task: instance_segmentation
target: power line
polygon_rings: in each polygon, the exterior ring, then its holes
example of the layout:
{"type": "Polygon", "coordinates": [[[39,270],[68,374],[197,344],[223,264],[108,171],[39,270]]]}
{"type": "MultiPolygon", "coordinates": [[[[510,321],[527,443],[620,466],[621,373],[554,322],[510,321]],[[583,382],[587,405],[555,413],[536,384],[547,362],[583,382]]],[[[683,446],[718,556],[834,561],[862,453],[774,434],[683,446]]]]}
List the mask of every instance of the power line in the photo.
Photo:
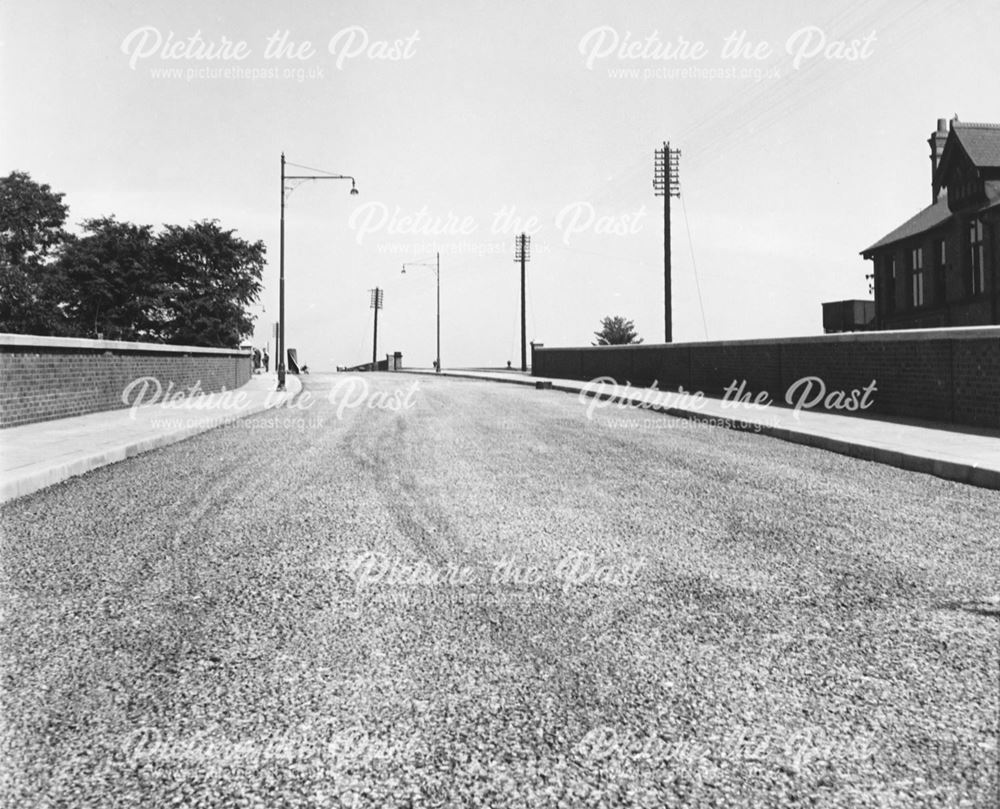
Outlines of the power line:
{"type": "Polygon", "coordinates": [[[573,253],[588,255],[614,260],[620,263],[625,263],[634,264],[640,266],[646,266],[650,263],[641,259],[630,259],[615,255],[565,246],[555,244],[551,245],[552,249],[573,253]]]}
{"type": "MultiPolygon", "coordinates": [[[[731,108],[729,117],[737,121],[740,128],[747,130],[760,122],[759,132],[783,120],[791,109],[797,109],[803,98],[821,97],[818,88],[832,75],[838,64],[835,60],[823,60],[808,63],[803,67],[788,75],[796,77],[775,89],[770,100],[748,118],[744,111],[754,104],[765,88],[763,84],[747,95],[743,102],[731,108]]],[[[689,149],[689,156],[698,161],[704,154],[709,156],[707,160],[700,160],[699,165],[708,165],[723,153],[721,148],[736,133],[723,127],[707,139],[701,139],[689,149]]],[[[856,27],[880,27],[883,31],[893,29],[901,20],[927,5],[931,0],[922,0],[917,4],[887,18],[879,25],[877,19],[889,10],[890,3],[852,24],[856,27]]],[[[781,67],[787,72],[792,62],[790,58],[781,67]]],[[[916,21],[914,27],[920,30],[919,25],[916,21]]]]}
{"type": "MultiPolygon", "coordinates": [[[[777,68],[790,78],[776,88],[763,81],[749,90],[739,89],[729,94],[696,120],[675,132],[676,140],[687,144],[687,157],[700,166],[709,164],[720,157],[726,143],[759,122],[769,127],[785,118],[789,109],[796,108],[803,99],[820,96],[816,89],[838,68],[835,60],[815,60],[792,72],[793,56],[789,55],[777,68]],[[771,94],[769,102],[748,117],[747,113],[763,96],[771,94]],[[712,133],[706,138],[695,137],[707,129],[712,133]],[[771,113],[777,113],[773,120],[767,120],[771,113]]],[[[843,38],[843,28],[848,26],[857,29],[873,26],[885,31],[928,4],[931,0],[924,0],[893,15],[894,0],[887,0],[883,5],[856,19],[851,19],[858,9],[868,7],[868,0],[856,0],[853,4],[832,15],[824,25],[825,30],[834,29],[835,38],[843,38]]],[[[588,197],[593,199],[640,175],[646,159],[637,159],[628,163],[609,179],[596,185],[588,197]]],[[[923,30],[921,22],[914,20],[913,29],[923,30]]],[[[646,128],[651,133],[660,126],[654,124],[646,128]]]]}
{"type": "Polygon", "coordinates": [[[527,292],[527,301],[528,315],[530,319],[532,328],[532,343],[538,337],[537,329],[537,324],[535,314],[536,310],[534,304],[534,296],[532,290],[530,277],[526,278],[527,292]]]}
{"type": "Polygon", "coordinates": [[[682,207],[689,244],[693,270],[696,287],[703,325],[703,329],[706,341],[708,338],[707,322],[706,320],[696,262],[688,216],[686,212],[686,205],[684,197],[682,195],[682,207]]]}

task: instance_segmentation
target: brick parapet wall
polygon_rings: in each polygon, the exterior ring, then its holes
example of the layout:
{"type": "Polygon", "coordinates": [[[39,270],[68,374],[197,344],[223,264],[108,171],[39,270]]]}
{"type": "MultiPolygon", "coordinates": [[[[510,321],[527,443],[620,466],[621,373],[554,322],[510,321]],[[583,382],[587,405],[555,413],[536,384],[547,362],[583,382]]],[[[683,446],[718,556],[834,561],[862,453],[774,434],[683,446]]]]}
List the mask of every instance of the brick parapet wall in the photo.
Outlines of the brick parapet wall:
{"type": "Polygon", "coordinates": [[[828,393],[861,391],[874,380],[877,389],[871,396],[872,405],[862,413],[828,408],[823,401],[810,409],[850,415],[885,416],[935,421],[967,426],[1000,429],[1000,327],[968,328],[856,333],[785,339],[570,348],[534,348],[531,373],[536,376],[588,380],[604,376],[642,388],[657,383],[658,389],[698,391],[709,397],[721,397],[729,384],[745,382],[745,390],[753,395],[766,390],[774,403],[784,405],[786,393],[795,382],[806,377],[818,377],[828,393]]]}
{"type": "Polygon", "coordinates": [[[182,346],[149,345],[109,341],[25,337],[21,335],[0,335],[0,428],[126,407],[122,397],[127,386],[136,379],[154,376],[164,391],[190,391],[196,384],[201,392],[210,393],[238,388],[251,378],[251,359],[246,352],[182,346]]]}

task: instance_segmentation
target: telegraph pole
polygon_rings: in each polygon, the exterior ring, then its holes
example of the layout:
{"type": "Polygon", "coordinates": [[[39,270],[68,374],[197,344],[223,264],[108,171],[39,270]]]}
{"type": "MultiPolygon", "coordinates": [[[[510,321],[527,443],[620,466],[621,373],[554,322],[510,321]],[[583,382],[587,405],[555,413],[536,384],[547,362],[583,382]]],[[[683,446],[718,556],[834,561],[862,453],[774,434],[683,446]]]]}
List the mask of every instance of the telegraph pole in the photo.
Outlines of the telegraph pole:
{"type": "Polygon", "coordinates": [[[521,301],[521,371],[527,371],[526,346],[526,288],[525,265],[530,259],[530,237],[523,233],[515,239],[515,261],[520,261],[521,301]]]}
{"type": "Polygon", "coordinates": [[[276,356],[277,390],[285,390],[286,379],[285,360],[285,272],[285,208],[286,202],[285,169],[286,160],[284,152],[281,152],[281,203],[280,226],[279,271],[279,313],[278,330],[276,336],[277,358],[276,356]]]}
{"type": "Polygon", "coordinates": [[[441,313],[440,300],[440,252],[437,252],[435,258],[436,262],[435,266],[436,288],[436,372],[441,373],[440,336],[441,313]]]}
{"type": "Polygon", "coordinates": [[[680,150],[671,148],[669,142],[664,142],[662,148],[655,150],[653,187],[655,196],[664,196],[664,306],[665,342],[672,343],[672,300],[671,277],[671,228],[670,197],[680,197],[679,164],[680,150]]]}
{"type": "Polygon", "coordinates": [[[377,287],[369,291],[371,295],[370,302],[370,308],[374,310],[374,324],[373,347],[373,371],[377,369],[377,345],[378,323],[378,311],[383,308],[383,296],[384,290],[377,287]]]}

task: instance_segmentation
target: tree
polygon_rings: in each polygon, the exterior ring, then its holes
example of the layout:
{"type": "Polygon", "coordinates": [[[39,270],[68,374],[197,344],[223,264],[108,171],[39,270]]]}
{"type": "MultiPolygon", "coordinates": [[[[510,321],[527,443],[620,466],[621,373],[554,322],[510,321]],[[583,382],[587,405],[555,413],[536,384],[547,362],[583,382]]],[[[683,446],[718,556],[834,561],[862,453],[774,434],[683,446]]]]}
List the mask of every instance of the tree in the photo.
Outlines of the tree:
{"type": "Polygon", "coordinates": [[[159,341],[204,346],[235,347],[254,329],[248,306],[260,293],[265,250],[263,242],[248,243],[209,219],[186,227],[168,226],[157,236],[151,226],[119,222],[112,216],[83,222],[84,235],[71,236],[62,229],[68,212],[60,194],[32,181],[27,173],[15,172],[0,181],[0,331],[45,335],[94,336],[100,334],[112,339],[159,341]]]}
{"type": "Polygon", "coordinates": [[[602,319],[600,331],[594,333],[598,341],[592,345],[622,345],[642,343],[642,339],[637,337],[633,322],[620,316],[609,316],[602,319]]]}
{"type": "Polygon", "coordinates": [[[58,306],[59,292],[63,286],[50,257],[67,236],[63,228],[67,214],[67,207],[62,201],[64,194],[53,192],[48,185],[35,183],[26,172],[14,172],[0,180],[0,331],[46,335],[59,334],[65,331],[65,318],[58,306]]]}
{"type": "Polygon", "coordinates": [[[152,227],[117,221],[114,216],[84,221],[85,236],[69,238],[61,250],[59,262],[66,285],[67,300],[63,307],[75,335],[130,341],[162,339],[161,326],[157,315],[164,286],[160,269],[156,263],[155,240],[152,227]]]}
{"type": "Polygon", "coordinates": [[[203,346],[238,347],[242,338],[253,332],[253,320],[246,308],[259,296],[266,249],[262,241],[250,243],[235,236],[232,230],[222,230],[216,220],[206,220],[187,227],[167,226],[157,240],[156,249],[163,287],[158,316],[164,338],[167,342],[203,346]]]}

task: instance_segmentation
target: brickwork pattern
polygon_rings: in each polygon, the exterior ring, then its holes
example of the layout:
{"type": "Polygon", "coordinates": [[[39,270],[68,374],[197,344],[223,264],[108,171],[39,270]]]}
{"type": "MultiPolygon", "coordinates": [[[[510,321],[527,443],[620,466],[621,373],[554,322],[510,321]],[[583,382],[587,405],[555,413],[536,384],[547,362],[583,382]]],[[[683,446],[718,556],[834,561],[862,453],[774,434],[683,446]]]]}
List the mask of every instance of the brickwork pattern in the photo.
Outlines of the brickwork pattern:
{"type": "MultiPolygon", "coordinates": [[[[680,387],[718,398],[732,382],[745,382],[745,391],[753,396],[766,390],[774,404],[787,405],[786,393],[797,380],[814,376],[823,383],[813,382],[812,394],[824,389],[831,402],[828,408],[825,396],[809,409],[849,415],[885,416],[943,422],[966,426],[1000,429],[1000,329],[985,329],[998,336],[905,335],[871,332],[847,341],[836,337],[736,342],[636,346],[535,349],[531,371],[534,375],[585,381],[603,376],[645,387],[658,380],[660,390],[675,390],[680,387]],[[872,405],[863,412],[835,408],[837,390],[860,399],[865,388],[874,380],[876,388],[868,398],[872,405]]],[[[804,384],[793,393],[803,393],[804,384]]]]}
{"type": "Polygon", "coordinates": [[[48,350],[7,346],[0,356],[0,428],[126,407],[122,397],[125,388],[134,380],[144,377],[155,377],[164,391],[186,391],[198,384],[202,392],[212,393],[235,389],[249,381],[251,374],[251,359],[241,355],[212,355],[98,351],[48,350]]]}
{"type": "Polygon", "coordinates": [[[967,344],[955,344],[953,354],[953,363],[955,383],[954,397],[955,423],[987,427],[1000,425],[1000,353],[995,346],[975,342],[967,344]]]}

